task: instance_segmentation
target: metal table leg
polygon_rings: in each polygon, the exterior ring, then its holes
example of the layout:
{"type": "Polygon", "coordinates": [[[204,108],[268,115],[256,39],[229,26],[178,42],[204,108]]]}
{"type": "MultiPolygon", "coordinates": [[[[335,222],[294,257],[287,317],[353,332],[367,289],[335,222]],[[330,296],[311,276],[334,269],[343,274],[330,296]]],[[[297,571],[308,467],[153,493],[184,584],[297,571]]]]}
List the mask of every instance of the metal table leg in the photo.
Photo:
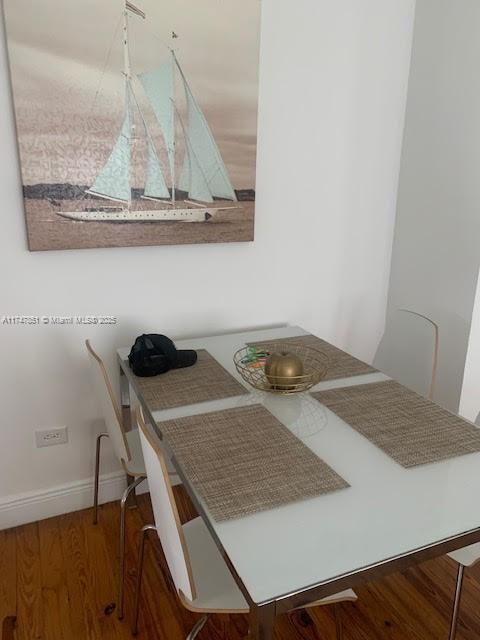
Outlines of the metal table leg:
{"type": "Polygon", "coordinates": [[[124,430],[125,432],[129,431],[132,427],[131,413],[130,392],[130,385],[128,380],[121,366],[119,367],[120,373],[120,392],[121,408],[123,423],[124,430]]]}
{"type": "MultiPolygon", "coordinates": [[[[130,385],[128,379],[120,365],[119,370],[120,378],[120,393],[121,413],[123,424],[123,428],[124,432],[131,431],[133,423],[131,411],[131,404],[130,385]]],[[[127,508],[137,508],[136,494],[133,491],[129,496],[127,508]]],[[[129,486],[135,482],[135,477],[127,474],[127,486],[129,486]]]]}
{"type": "Polygon", "coordinates": [[[458,618],[459,614],[463,583],[465,568],[463,565],[459,564],[458,569],[455,595],[454,604],[451,621],[451,626],[449,636],[449,640],[455,640],[458,622],[458,618]]]}
{"type": "Polygon", "coordinates": [[[141,476],[134,480],[134,482],[128,485],[122,497],[120,505],[120,545],[119,549],[120,563],[118,586],[118,596],[117,615],[119,619],[123,619],[124,613],[124,592],[125,570],[125,509],[129,496],[141,482],[145,481],[145,477],[141,476]]]}
{"type": "Polygon", "coordinates": [[[251,640],[273,640],[273,633],[274,623],[276,615],[275,610],[275,602],[274,602],[260,606],[253,606],[250,611],[250,636],[251,640]]]}
{"type": "Polygon", "coordinates": [[[336,603],[335,605],[334,603],[334,610],[336,626],[336,640],[343,640],[343,629],[341,609],[341,605],[340,603],[336,603]]]}
{"type": "Polygon", "coordinates": [[[93,524],[97,524],[98,520],[98,502],[99,484],[100,464],[100,460],[101,440],[105,437],[109,437],[109,433],[102,433],[97,436],[96,445],[95,467],[94,486],[94,497],[93,520],[93,524]]]}

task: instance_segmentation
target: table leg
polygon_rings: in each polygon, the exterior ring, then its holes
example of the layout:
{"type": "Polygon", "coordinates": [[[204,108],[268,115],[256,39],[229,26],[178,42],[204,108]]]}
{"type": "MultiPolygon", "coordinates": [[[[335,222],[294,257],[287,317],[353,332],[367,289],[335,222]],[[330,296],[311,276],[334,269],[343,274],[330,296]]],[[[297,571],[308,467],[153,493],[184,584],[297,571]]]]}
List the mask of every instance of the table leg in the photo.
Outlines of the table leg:
{"type": "Polygon", "coordinates": [[[129,431],[133,427],[132,423],[130,393],[130,386],[127,377],[123,370],[120,366],[120,389],[121,411],[123,423],[123,427],[125,432],[129,431]]]}
{"type": "MultiPolygon", "coordinates": [[[[122,425],[124,432],[130,431],[133,426],[132,422],[131,407],[130,385],[128,379],[120,365],[120,399],[121,407],[122,425]]],[[[135,491],[132,491],[129,495],[127,503],[128,508],[137,508],[137,503],[135,491]]],[[[136,478],[127,474],[127,485],[129,486],[135,482],[136,478]]]]}
{"type": "Polygon", "coordinates": [[[250,633],[249,638],[252,640],[273,640],[273,633],[275,617],[275,603],[273,602],[268,604],[260,606],[253,606],[250,611],[250,633]]]}

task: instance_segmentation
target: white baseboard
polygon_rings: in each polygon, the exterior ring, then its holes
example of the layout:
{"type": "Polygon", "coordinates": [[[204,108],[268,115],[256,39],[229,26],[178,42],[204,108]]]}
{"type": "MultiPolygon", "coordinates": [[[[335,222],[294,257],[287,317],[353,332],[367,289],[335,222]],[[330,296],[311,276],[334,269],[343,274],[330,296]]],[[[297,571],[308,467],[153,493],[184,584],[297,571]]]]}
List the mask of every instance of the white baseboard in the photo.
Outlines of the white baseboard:
{"type": "MultiPolygon", "coordinates": [[[[82,480],[47,489],[9,496],[0,499],[0,530],[22,525],[51,517],[92,507],[93,499],[94,479],[93,478],[82,480]]],[[[126,485],[126,479],[123,470],[100,476],[99,489],[99,504],[119,500],[124,492],[126,485]]],[[[136,489],[136,493],[141,494],[149,492],[147,480],[136,489]]],[[[173,485],[182,484],[177,475],[171,478],[173,485]]]]}
{"type": "MultiPolygon", "coordinates": [[[[0,498],[0,530],[91,507],[93,503],[93,496],[94,480],[90,479],[78,481],[44,490],[37,491],[0,498]]],[[[119,499],[124,491],[126,484],[124,472],[120,471],[101,476],[99,486],[99,504],[119,499]]]]}

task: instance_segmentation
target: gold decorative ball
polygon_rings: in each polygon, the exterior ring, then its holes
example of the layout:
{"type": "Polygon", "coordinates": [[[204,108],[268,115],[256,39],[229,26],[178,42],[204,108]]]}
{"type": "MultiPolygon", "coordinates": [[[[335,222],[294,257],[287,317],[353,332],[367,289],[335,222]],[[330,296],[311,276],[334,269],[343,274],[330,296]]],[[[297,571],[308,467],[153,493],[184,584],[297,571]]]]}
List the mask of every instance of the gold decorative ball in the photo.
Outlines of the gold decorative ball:
{"type": "Polygon", "coordinates": [[[286,391],[294,389],[296,385],[300,382],[300,378],[304,373],[304,368],[302,360],[296,355],[287,351],[282,351],[277,353],[273,353],[267,358],[264,369],[267,379],[274,389],[282,391],[286,391]]]}

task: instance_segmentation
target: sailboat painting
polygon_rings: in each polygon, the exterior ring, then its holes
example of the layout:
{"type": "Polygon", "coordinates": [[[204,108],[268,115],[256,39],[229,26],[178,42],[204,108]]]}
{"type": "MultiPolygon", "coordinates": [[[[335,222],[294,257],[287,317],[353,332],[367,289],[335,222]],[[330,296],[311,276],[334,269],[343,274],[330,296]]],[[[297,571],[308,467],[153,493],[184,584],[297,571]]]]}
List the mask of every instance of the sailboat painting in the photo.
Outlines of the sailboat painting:
{"type": "Polygon", "coordinates": [[[29,250],[77,249],[81,248],[253,241],[255,198],[257,92],[260,0],[41,0],[3,0],[23,186],[29,250]]]}

